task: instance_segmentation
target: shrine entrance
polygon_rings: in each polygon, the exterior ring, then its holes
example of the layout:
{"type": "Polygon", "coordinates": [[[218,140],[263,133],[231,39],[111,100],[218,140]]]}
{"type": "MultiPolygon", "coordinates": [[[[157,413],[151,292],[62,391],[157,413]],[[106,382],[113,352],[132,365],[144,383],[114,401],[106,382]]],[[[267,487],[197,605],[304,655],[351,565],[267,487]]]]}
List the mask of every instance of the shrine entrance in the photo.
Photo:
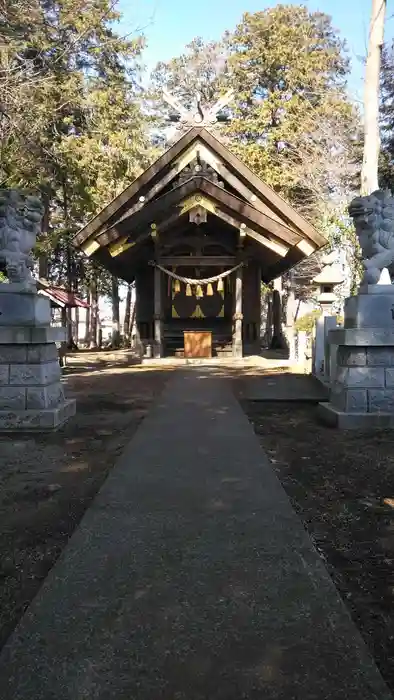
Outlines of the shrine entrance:
{"type": "Polygon", "coordinates": [[[325,244],[325,238],[287,203],[257,177],[210,132],[215,112],[222,102],[199,112],[199,126],[193,126],[193,114],[186,133],[122,193],[81,230],[74,238],[73,244],[118,277],[136,285],[136,317],[140,344],[146,352],[151,351],[155,357],[172,356],[211,356],[230,355],[237,357],[260,351],[261,284],[270,282],[325,244]]]}
{"type": "Polygon", "coordinates": [[[235,328],[234,324],[235,302],[235,279],[241,275],[242,262],[229,268],[225,266],[235,261],[218,255],[217,259],[223,263],[220,268],[211,257],[212,266],[204,266],[204,258],[200,256],[201,266],[191,253],[189,265],[174,265],[170,268],[160,265],[159,270],[164,282],[163,307],[163,354],[167,356],[204,357],[227,356],[235,354],[235,328]]]}

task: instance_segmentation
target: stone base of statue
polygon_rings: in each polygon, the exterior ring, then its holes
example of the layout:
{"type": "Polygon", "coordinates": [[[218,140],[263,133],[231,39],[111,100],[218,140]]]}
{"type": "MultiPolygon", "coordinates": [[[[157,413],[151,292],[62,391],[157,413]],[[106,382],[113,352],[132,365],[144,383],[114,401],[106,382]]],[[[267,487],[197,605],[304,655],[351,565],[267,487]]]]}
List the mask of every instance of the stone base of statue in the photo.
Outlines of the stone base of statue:
{"type": "Polygon", "coordinates": [[[21,291],[17,285],[9,284],[0,284],[0,432],[39,432],[56,430],[75,414],[76,407],[75,400],[65,400],[61,378],[61,374],[56,343],[65,339],[65,329],[50,327],[51,314],[49,300],[37,294],[34,289],[21,291]]]}
{"type": "Polygon", "coordinates": [[[346,300],[344,315],[344,328],[330,331],[328,335],[330,343],[338,346],[337,357],[337,372],[331,387],[329,403],[320,404],[318,409],[319,415],[326,423],[344,429],[361,429],[394,427],[394,285],[369,285],[361,289],[359,294],[346,300]]]}

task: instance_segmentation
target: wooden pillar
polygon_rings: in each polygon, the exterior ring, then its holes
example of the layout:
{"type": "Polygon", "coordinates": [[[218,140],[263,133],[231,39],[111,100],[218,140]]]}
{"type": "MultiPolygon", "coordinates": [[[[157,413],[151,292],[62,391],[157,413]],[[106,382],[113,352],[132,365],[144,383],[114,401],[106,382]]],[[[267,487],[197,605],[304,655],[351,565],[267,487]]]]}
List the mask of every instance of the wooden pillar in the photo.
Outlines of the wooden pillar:
{"type": "Polygon", "coordinates": [[[262,317],[262,309],[263,297],[261,275],[261,267],[258,265],[256,265],[256,280],[257,292],[256,290],[257,298],[257,315],[255,329],[256,329],[255,336],[255,346],[257,354],[260,354],[261,350],[261,339],[262,317]]]}
{"type": "Polygon", "coordinates": [[[156,266],[154,269],[154,358],[161,358],[163,350],[162,325],[162,273],[156,266]]]}
{"type": "Polygon", "coordinates": [[[235,275],[234,305],[233,326],[232,353],[234,357],[243,357],[243,318],[242,307],[243,285],[243,267],[241,266],[236,270],[235,275]]]}

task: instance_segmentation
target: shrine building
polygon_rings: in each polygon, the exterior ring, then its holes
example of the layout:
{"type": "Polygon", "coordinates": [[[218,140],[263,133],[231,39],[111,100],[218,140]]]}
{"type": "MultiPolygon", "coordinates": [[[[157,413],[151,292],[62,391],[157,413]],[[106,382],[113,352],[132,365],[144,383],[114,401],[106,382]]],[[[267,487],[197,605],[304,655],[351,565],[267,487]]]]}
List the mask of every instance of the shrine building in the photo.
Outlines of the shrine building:
{"type": "Polygon", "coordinates": [[[224,353],[239,357],[260,351],[261,282],[269,283],[326,244],[325,238],[292,207],[261,180],[203,125],[193,126],[156,161],[74,236],[74,245],[113,274],[136,287],[136,320],[140,341],[145,348],[151,347],[155,357],[174,355],[194,357],[216,356],[224,353]]]}

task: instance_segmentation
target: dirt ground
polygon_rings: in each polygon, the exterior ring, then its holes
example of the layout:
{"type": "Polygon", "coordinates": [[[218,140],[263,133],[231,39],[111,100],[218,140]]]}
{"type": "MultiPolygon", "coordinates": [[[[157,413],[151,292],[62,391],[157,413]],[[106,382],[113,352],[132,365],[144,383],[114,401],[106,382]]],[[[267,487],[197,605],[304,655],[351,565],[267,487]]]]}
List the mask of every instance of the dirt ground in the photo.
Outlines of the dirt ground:
{"type": "Polygon", "coordinates": [[[67,396],[77,398],[77,414],[64,428],[53,434],[37,436],[1,436],[0,444],[0,646],[5,642],[61,552],[73,531],[119,455],[150,408],[154,399],[161,391],[172,370],[170,366],[159,368],[155,366],[123,368],[96,365],[86,356],[79,365],[65,369],[67,396]]]}
{"type": "Polygon", "coordinates": [[[366,432],[339,432],[317,424],[315,406],[306,404],[243,402],[243,406],[286,491],[314,542],[380,669],[390,688],[394,692],[394,431],[366,432]]]}

